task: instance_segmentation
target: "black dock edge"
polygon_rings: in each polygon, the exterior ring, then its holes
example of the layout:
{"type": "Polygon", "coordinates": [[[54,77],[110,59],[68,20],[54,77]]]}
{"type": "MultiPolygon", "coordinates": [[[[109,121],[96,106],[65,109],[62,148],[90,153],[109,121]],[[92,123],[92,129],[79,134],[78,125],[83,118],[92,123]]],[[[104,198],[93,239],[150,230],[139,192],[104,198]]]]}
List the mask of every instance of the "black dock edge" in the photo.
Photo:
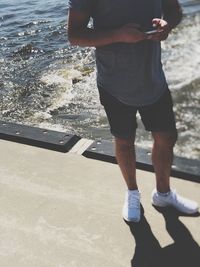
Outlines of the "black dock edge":
{"type": "Polygon", "coordinates": [[[80,137],[63,132],[54,131],[40,128],[13,123],[0,121],[0,139],[2,139],[15,142],[29,145],[39,147],[56,151],[62,152],[64,153],[69,151],[80,139],[80,137]]]}
{"type": "MultiPolygon", "coordinates": [[[[15,142],[57,151],[65,153],[72,149],[75,144],[81,139],[79,136],[70,134],[69,133],[61,132],[19,124],[8,122],[0,121],[0,139],[2,139],[15,142]]],[[[172,167],[171,176],[194,182],[200,183],[200,161],[197,160],[184,158],[175,156],[172,167]]],[[[117,163],[114,150],[114,145],[112,141],[102,140],[95,140],[82,154],[82,155],[89,158],[103,161],[113,163],[117,163]]],[[[136,168],[143,170],[152,172],[154,171],[151,160],[151,151],[136,146],[136,168]]]]}
{"type": "MultiPolygon", "coordinates": [[[[192,159],[188,159],[180,157],[175,156],[174,159],[171,172],[171,176],[195,182],[200,183],[200,161],[192,159]]],[[[98,140],[94,142],[91,145],[83,154],[86,157],[112,163],[117,163],[115,156],[114,149],[114,145],[112,141],[102,140],[98,140]]],[[[136,146],[136,168],[147,171],[154,172],[154,171],[151,160],[151,151],[136,146]]]]}

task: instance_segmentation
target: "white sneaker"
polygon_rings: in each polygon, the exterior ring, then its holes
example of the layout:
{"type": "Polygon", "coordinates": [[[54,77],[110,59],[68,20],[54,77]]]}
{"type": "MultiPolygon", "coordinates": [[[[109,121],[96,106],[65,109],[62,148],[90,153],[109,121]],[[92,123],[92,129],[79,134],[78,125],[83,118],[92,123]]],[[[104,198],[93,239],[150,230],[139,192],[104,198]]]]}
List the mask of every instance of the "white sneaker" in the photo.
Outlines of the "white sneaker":
{"type": "Polygon", "coordinates": [[[179,211],[188,214],[193,214],[197,212],[198,212],[198,204],[194,201],[184,198],[177,194],[175,190],[171,190],[168,196],[160,196],[155,188],[152,193],[152,204],[159,207],[173,206],[175,208],[179,211]]]}
{"type": "Polygon", "coordinates": [[[139,222],[140,220],[141,215],[140,206],[140,192],[137,190],[127,190],[126,194],[125,195],[125,200],[122,213],[123,217],[126,221],[133,222],[139,222]]]}

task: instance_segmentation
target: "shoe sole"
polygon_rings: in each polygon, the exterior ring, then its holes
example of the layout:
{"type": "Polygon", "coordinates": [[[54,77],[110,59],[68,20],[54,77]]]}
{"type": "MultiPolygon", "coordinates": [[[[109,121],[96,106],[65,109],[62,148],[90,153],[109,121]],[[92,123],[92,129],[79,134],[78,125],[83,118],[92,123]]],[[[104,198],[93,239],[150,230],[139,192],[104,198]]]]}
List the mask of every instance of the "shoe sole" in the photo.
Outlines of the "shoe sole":
{"type": "Polygon", "coordinates": [[[122,212],[122,216],[125,221],[130,222],[139,222],[141,219],[141,214],[139,218],[127,218],[127,217],[123,215],[123,214],[122,212]]]}
{"type": "Polygon", "coordinates": [[[128,219],[124,217],[123,218],[124,220],[128,222],[136,222],[136,223],[140,221],[140,219],[136,220],[128,219]]]}
{"type": "Polygon", "coordinates": [[[178,211],[182,213],[192,215],[192,214],[196,214],[199,210],[199,208],[198,208],[195,210],[190,212],[186,211],[188,212],[179,209],[173,205],[168,204],[164,205],[158,205],[152,202],[152,204],[153,206],[163,208],[168,207],[172,207],[178,211]]]}

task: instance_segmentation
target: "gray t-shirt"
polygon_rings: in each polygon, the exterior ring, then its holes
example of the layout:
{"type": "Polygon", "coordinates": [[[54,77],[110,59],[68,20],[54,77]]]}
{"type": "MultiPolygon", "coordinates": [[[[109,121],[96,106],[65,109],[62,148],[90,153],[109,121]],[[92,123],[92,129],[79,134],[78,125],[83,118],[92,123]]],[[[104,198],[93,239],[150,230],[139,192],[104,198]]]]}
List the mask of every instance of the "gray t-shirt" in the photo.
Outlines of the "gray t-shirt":
{"type": "MultiPolygon", "coordinates": [[[[97,74],[97,85],[101,87],[122,102],[128,105],[137,106],[143,106],[151,104],[157,101],[164,92],[167,87],[165,76],[162,68],[161,57],[161,49],[160,42],[147,40],[132,44],[120,43],[97,47],[95,52],[96,56],[97,74]]],[[[129,23],[138,23],[144,31],[152,29],[152,18],[160,18],[162,14],[162,0],[77,0],[69,0],[69,7],[78,10],[89,12],[93,21],[93,27],[97,30],[105,30],[114,29],[129,23]]]]}

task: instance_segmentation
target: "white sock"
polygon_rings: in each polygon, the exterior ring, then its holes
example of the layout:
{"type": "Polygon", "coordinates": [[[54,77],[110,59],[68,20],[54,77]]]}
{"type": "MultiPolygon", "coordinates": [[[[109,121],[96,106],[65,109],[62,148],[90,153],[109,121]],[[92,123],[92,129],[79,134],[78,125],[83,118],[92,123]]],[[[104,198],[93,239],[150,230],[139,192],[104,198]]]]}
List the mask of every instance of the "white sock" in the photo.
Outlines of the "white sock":
{"type": "Polygon", "coordinates": [[[127,191],[129,192],[127,193],[138,192],[140,191],[138,189],[130,190],[128,189],[127,191]]]}
{"type": "Polygon", "coordinates": [[[169,195],[171,191],[165,192],[166,193],[162,193],[158,191],[157,190],[158,195],[162,197],[166,197],[169,196],[169,195]]]}

